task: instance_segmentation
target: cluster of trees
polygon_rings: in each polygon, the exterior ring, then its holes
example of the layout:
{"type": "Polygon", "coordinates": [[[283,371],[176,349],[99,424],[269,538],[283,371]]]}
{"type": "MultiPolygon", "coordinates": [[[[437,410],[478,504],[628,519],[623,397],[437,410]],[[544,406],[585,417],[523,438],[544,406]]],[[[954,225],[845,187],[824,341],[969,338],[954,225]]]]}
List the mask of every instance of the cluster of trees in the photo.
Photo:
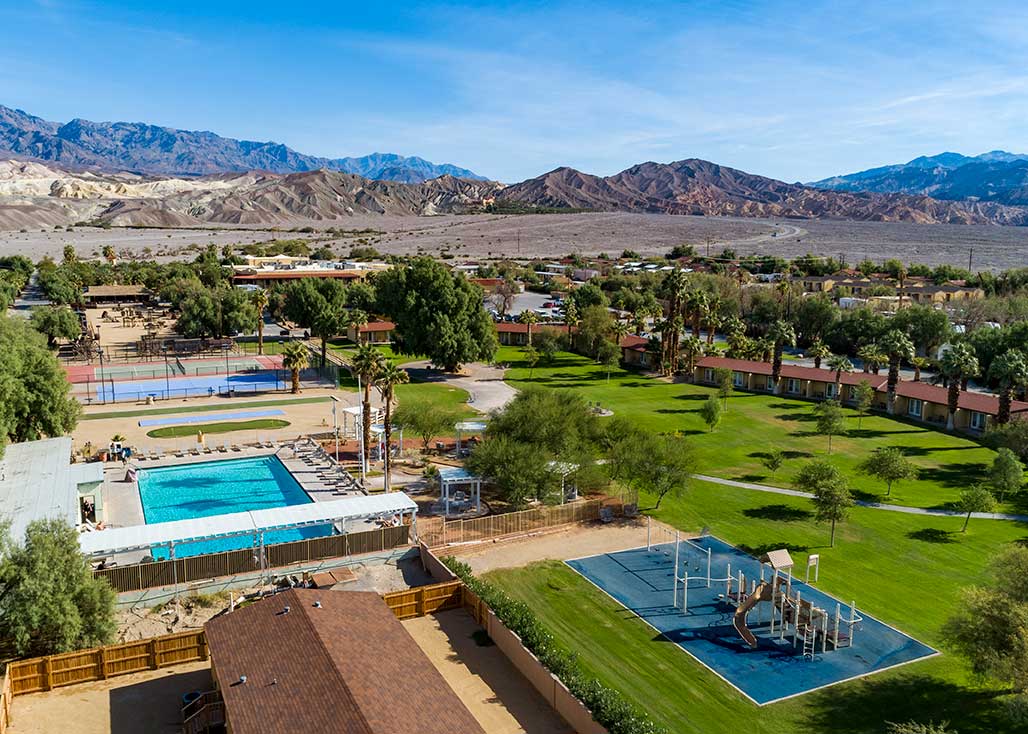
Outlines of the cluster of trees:
{"type": "Polygon", "coordinates": [[[19,294],[24,288],[28,282],[34,269],[33,263],[26,257],[18,255],[0,257],[0,311],[4,311],[11,306],[19,294]]]}

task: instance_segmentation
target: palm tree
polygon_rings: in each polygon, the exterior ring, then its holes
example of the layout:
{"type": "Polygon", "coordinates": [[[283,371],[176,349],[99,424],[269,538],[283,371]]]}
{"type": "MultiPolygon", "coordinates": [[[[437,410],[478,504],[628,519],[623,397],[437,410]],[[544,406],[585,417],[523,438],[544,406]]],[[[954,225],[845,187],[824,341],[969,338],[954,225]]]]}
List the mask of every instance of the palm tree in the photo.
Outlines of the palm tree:
{"type": "Polygon", "coordinates": [[[980,372],[980,366],[974,349],[968,342],[960,342],[950,347],[943,355],[940,362],[940,372],[948,381],[948,408],[947,429],[952,431],[955,427],[955,416],[958,409],[960,391],[966,388],[966,382],[972,377],[977,376],[980,372]]]}
{"type": "Polygon", "coordinates": [[[309,352],[307,347],[303,342],[297,341],[292,341],[287,344],[283,350],[283,356],[282,363],[284,368],[291,371],[291,377],[292,385],[291,392],[297,395],[300,391],[300,371],[308,366],[309,362],[309,352]]]}
{"type": "Polygon", "coordinates": [[[812,357],[814,361],[814,367],[819,369],[823,360],[830,358],[832,354],[829,348],[819,339],[817,339],[812,344],[808,352],[808,356],[812,357]]]}
{"type": "Polygon", "coordinates": [[[914,370],[913,382],[921,382],[921,372],[929,366],[930,366],[931,362],[928,358],[915,356],[909,360],[914,370]]]}
{"type": "Polygon", "coordinates": [[[768,337],[774,343],[772,365],[772,378],[775,394],[779,394],[782,363],[782,355],[785,344],[791,346],[795,344],[796,340],[795,332],[791,324],[783,320],[778,320],[772,324],[768,332],[768,337]]]}
{"type": "Polygon", "coordinates": [[[258,289],[252,292],[252,302],[256,309],[257,313],[258,354],[263,356],[264,309],[268,306],[269,300],[267,291],[263,289],[258,289]]]}
{"type": "Polygon", "coordinates": [[[367,467],[367,456],[369,452],[371,433],[370,393],[371,388],[386,363],[384,356],[373,346],[369,344],[360,345],[351,360],[351,371],[362,383],[362,436],[364,451],[362,458],[362,464],[367,467]]]}
{"type": "Polygon", "coordinates": [[[628,324],[619,320],[615,320],[611,329],[616,344],[620,347],[622,339],[630,333],[630,328],[628,324]]]}
{"type": "Polygon", "coordinates": [[[870,371],[877,375],[879,372],[880,366],[885,359],[877,344],[871,342],[860,347],[857,352],[857,356],[863,361],[863,370],[865,373],[870,371]]]}
{"type": "Polygon", "coordinates": [[[519,322],[526,325],[527,329],[527,346],[532,347],[532,326],[539,321],[539,317],[534,311],[525,309],[519,316],[519,322]]]}
{"type": "Polygon", "coordinates": [[[569,341],[571,340],[573,328],[580,322],[580,315],[576,303],[573,299],[568,299],[564,311],[564,320],[567,326],[567,332],[569,341]]]}
{"type": "Polygon", "coordinates": [[[705,312],[705,321],[707,329],[707,344],[711,346],[714,342],[715,333],[718,326],[722,324],[723,320],[720,315],[721,299],[716,294],[708,298],[707,306],[705,312]]]}
{"type": "Polygon", "coordinates": [[[883,354],[887,356],[889,367],[887,386],[887,410],[890,415],[894,414],[895,409],[896,391],[899,379],[899,370],[902,359],[911,359],[914,355],[914,345],[908,336],[903,332],[897,329],[893,329],[884,336],[879,346],[883,354]]]}
{"type": "Polygon", "coordinates": [[[681,345],[682,353],[685,355],[687,370],[691,376],[695,370],[695,366],[698,359],[703,353],[704,348],[701,340],[697,337],[693,336],[689,336],[684,339],[681,345]]]}
{"type": "Polygon", "coordinates": [[[110,245],[105,245],[102,249],[102,254],[105,260],[107,260],[109,264],[114,264],[115,260],[117,259],[115,249],[110,245]]]}
{"type": "Polygon", "coordinates": [[[686,298],[686,307],[691,316],[691,330],[693,336],[699,337],[703,321],[707,316],[709,312],[709,301],[707,293],[701,290],[692,290],[686,298]]]}
{"type": "Polygon", "coordinates": [[[844,355],[831,355],[828,359],[828,368],[835,372],[835,399],[841,402],[841,388],[842,374],[845,372],[850,374],[853,370],[853,366],[850,360],[844,355]]]}
{"type": "Polygon", "coordinates": [[[1024,354],[1012,350],[1004,353],[995,359],[991,365],[988,374],[990,379],[999,383],[1000,390],[998,411],[996,418],[997,423],[1002,424],[1009,423],[1014,389],[1028,383],[1028,363],[1024,354]]]}
{"type": "Polygon", "coordinates": [[[351,309],[346,316],[346,324],[354,329],[355,341],[358,345],[362,344],[360,329],[368,323],[369,317],[367,313],[360,309],[351,309]]]}
{"type": "Polygon", "coordinates": [[[375,381],[375,385],[381,396],[384,408],[384,427],[385,447],[384,470],[384,490],[388,493],[391,489],[391,460],[390,451],[392,430],[391,423],[395,386],[409,382],[409,374],[391,361],[385,361],[379,372],[375,381]]]}
{"type": "Polygon", "coordinates": [[[661,361],[666,373],[674,373],[678,369],[680,337],[684,325],[688,292],[688,280],[685,274],[679,267],[667,274],[661,286],[661,294],[667,303],[667,315],[663,322],[662,339],[662,357],[661,361]]]}
{"type": "Polygon", "coordinates": [[[744,335],[746,331],[746,325],[739,317],[733,315],[724,320],[722,324],[722,328],[726,335],[730,336],[733,335],[740,334],[744,335]]]}

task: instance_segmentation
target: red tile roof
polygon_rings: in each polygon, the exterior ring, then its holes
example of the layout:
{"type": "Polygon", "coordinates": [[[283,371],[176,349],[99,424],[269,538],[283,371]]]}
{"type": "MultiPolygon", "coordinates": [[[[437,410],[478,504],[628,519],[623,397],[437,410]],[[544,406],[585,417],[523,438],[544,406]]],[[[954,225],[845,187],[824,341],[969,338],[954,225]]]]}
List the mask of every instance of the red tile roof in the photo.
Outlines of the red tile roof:
{"type": "MultiPolygon", "coordinates": [[[[948,388],[923,382],[901,381],[897,384],[897,394],[903,397],[913,398],[941,405],[948,405],[948,388]]],[[[764,375],[772,375],[772,365],[766,362],[708,356],[700,359],[696,365],[702,368],[724,368],[736,371],[764,375]]],[[[993,415],[998,413],[998,397],[994,395],[967,391],[961,391],[958,408],[993,415]]],[[[784,363],[781,373],[784,378],[793,378],[828,383],[835,382],[835,371],[784,363]]],[[[841,374],[841,384],[857,385],[865,379],[879,392],[887,392],[887,376],[860,372],[841,374]]],[[[1014,413],[1028,411],[1028,402],[1013,401],[1011,409],[1014,413]]]]}
{"type": "Polygon", "coordinates": [[[484,733],[480,726],[384,602],[375,593],[293,589],[208,621],[205,631],[219,688],[224,698],[227,717],[234,734],[345,732],[356,734],[391,734],[408,731],[423,734],[484,733]]]}
{"type": "Polygon", "coordinates": [[[484,288],[489,287],[494,287],[504,282],[503,278],[470,278],[469,281],[484,288]]]}
{"type": "Polygon", "coordinates": [[[245,273],[233,274],[232,279],[236,281],[275,280],[283,280],[305,278],[327,278],[358,279],[362,277],[361,273],[355,271],[337,270],[291,271],[286,270],[269,272],[245,273]]]}
{"type": "Polygon", "coordinates": [[[623,349],[630,349],[634,351],[645,351],[648,345],[648,339],[634,335],[627,335],[621,338],[620,347],[623,349]]]}
{"type": "Polygon", "coordinates": [[[360,333],[379,332],[385,332],[395,330],[395,323],[388,321],[372,321],[365,324],[360,327],[360,333]]]}

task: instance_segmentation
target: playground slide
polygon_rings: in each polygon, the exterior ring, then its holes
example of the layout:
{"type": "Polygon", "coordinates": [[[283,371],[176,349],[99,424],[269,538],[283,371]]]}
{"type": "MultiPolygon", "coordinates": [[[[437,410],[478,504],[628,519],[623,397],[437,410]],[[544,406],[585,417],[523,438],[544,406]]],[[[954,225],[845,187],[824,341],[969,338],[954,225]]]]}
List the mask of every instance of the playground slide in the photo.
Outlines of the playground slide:
{"type": "Polygon", "coordinates": [[[733,621],[733,626],[738,633],[750,647],[757,648],[757,640],[755,636],[748,628],[746,624],[747,613],[761,601],[771,601],[773,597],[773,585],[767,582],[761,582],[756,588],[735,611],[733,621]]]}

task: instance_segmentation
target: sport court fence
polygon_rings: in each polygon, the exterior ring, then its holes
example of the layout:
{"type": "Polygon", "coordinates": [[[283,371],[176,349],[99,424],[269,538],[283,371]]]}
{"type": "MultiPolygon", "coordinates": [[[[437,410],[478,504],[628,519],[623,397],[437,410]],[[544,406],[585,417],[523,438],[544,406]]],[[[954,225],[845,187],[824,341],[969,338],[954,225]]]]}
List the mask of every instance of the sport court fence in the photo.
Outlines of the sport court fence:
{"type": "MultiPolygon", "coordinates": [[[[116,592],[138,591],[222,577],[261,572],[258,548],[246,548],[216,553],[94,570],[94,576],[105,578],[116,592]]],[[[409,526],[401,525],[362,532],[326,536],[265,546],[265,571],[297,564],[383,551],[407,545],[409,541],[409,526]]]]}

